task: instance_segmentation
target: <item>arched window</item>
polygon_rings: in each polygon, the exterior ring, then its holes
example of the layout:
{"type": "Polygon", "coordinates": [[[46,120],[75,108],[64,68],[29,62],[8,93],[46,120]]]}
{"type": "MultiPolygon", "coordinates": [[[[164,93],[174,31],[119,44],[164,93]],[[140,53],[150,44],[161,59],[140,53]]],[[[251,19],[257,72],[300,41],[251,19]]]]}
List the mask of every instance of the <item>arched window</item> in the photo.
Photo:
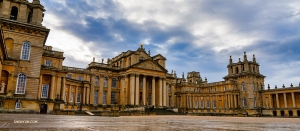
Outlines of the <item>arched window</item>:
{"type": "Polygon", "coordinates": [[[21,108],[21,104],[20,100],[17,100],[15,107],[15,109],[20,109],[21,108]]]}
{"type": "Polygon", "coordinates": [[[25,94],[26,82],[26,75],[22,73],[18,75],[18,77],[16,89],[15,94],[25,94]]]}
{"type": "Polygon", "coordinates": [[[96,76],[95,79],[95,86],[99,86],[99,76],[96,76]]]}
{"type": "Polygon", "coordinates": [[[104,81],[103,86],[106,87],[107,87],[107,78],[104,78],[104,81]]]}
{"type": "Polygon", "coordinates": [[[263,87],[261,83],[260,86],[260,90],[263,90],[263,87]]]}
{"type": "Polygon", "coordinates": [[[247,90],[245,88],[245,84],[246,83],[242,82],[242,91],[243,91],[247,90]]]}
{"type": "Polygon", "coordinates": [[[30,52],[30,43],[28,42],[23,42],[22,50],[21,54],[21,58],[19,59],[25,60],[29,60],[30,52]]]}
{"type": "Polygon", "coordinates": [[[196,84],[198,84],[198,80],[196,80],[196,84]]]}
{"type": "Polygon", "coordinates": [[[18,12],[18,8],[14,6],[13,6],[11,10],[10,19],[13,20],[17,20],[18,12]]]}
{"type": "Polygon", "coordinates": [[[116,88],[117,82],[117,81],[114,77],[112,80],[112,88],[116,88]]]}
{"type": "Polygon", "coordinates": [[[236,74],[240,73],[239,72],[239,70],[237,66],[236,68],[236,74]]]}

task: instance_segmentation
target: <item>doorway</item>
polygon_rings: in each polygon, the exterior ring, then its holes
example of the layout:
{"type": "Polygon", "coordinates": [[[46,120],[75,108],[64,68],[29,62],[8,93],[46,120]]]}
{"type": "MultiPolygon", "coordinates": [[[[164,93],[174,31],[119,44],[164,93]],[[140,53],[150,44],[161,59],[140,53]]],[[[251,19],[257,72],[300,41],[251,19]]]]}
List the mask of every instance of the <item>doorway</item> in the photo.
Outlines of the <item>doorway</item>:
{"type": "Polygon", "coordinates": [[[273,111],[273,116],[277,116],[277,111],[273,111]]]}
{"type": "Polygon", "coordinates": [[[280,111],[281,116],[285,116],[284,113],[284,111],[280,111]]]}
{"type": "Polygon", "coordinates": [[[47,104],[41,104],[40,109],[40,114],[47,114],[47,104]]]}
{"type": "Polygon", "coordinates": [[[289,112],[289,116],[293,116],[293,111],[289,110],[288,114],[289,112]]]}

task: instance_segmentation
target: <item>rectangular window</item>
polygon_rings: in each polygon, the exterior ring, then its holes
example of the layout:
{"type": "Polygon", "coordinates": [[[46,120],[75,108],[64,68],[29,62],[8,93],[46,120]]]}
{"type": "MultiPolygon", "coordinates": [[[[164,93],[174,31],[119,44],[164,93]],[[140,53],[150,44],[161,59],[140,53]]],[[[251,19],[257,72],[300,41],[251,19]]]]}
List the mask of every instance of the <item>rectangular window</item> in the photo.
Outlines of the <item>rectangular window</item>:
{"type": "Polygon", "coordinates": [[[216,108],[216,100],[214,100],[213,103],[213,108],[216,108]]]}
{"type": "Polygon", "coordinates": [[[77,102],[81,102],[81,94],[77,94],[77,102]]]}
{"type": "Polygon", "coordinates": [[[70,79],[72,78],[72,74],[67,74],[67,78],[71,78],[70,79]]]}
{"type": "Polygon", "coordinates": [[[111,104],[117,104],[116,92],[111,92],[111,104]]]}
{"type": "Polygon", "coordinates": [[[152,88],[152,82],[149,82],[149,84],[148,89],[151,90],[152,88]]]}
{"type": "Polygon", "coordinates": [[[169,97],[169,103],[168,104],[170,108],[171,106],[171,100],[172,100],[170,96],[169,97]]]}
{"type": "Polygon", "coordinates": [[[194,108],[198,108],[198,102],[196,101],[194,101],[194,108]]]}
{"type": "Polygon", "coordinates": [[[21,107],[21,102],[17,101],[19,102],[16,102],[15,109],[20,109],[21,107]]]}
{"type": "Polygon", "coordinates": [[[254,106],[256,109],[256,97],[254,97],[254,106]]]}
{"type": "Polygon", "coordinates": [[[97,105],[98,103],[98,90],[94,90],[94,105],[97,105]]]}
{"type": "Polygon", "coordinates": [[[82,76],[78,76],[78,80],[81,81],[82,81],[82,76]]]}
{"type": "Polygon", "coordinates": [[[42,91],[41,98],[48,98],[48,93],[49,85],[45,84],[44,84],[42,86],[42,91]]]}
{"type": "Polygon", "coordinates": [[[49,67],[50,66],[52,66],[52,61],[50,60],[45,60],[45,65],[49,67]]]}
{"type": "Polygon", "coordinates": [[[224,108],[226,108],[226,100],[224,100],[224,108]]]}
{"type": "Polygon", "coordinates": [[[246,98],[243,98],[243,106],[246,107],[247,107],[247,105],[246,98]]]}
{"type": "Polygon", "coordinates": [[[204,108],[204,101],[201,101],[200,104],[201,104],[201,108],[204,108]]]}
{"type": "Polygon", "coordinates": [[[74,94],[74,92],[71,92],[70,97],[70,102],[73,102],[74,94]]]}
{"type": "Polygon", "coordinates": [[[148,105],[152,105],[152,93],[149,93],[148,96],[148,105]]]}
{"type": "Polygon", "coordinates": [[[106,104],[106,96],[107,92],[105,90],[103,93],[103,104],[106,104]]]}
{"type": "Polygon", "coordinates": [[[210,101],[207,101],[207,106],[206,104],[207,108],[210,108],[210,101]]]}

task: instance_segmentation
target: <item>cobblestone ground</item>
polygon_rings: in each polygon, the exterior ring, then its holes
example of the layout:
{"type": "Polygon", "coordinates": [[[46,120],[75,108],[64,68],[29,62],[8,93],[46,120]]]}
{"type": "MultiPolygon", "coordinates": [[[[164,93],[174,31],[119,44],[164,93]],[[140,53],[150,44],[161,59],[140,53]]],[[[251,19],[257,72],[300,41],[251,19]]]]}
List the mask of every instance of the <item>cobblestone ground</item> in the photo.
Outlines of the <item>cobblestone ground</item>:
{"type": "Polygon", "coordinates": [[[155,131],[168,130],[180,131],[185,130],[206,130],[210,131],[215,130],[225,131],[230,130],[252,130],[263,131],[270,130],[268,131],[300,130],[300,118],[287,118],[265,117],[231,117],[209,116],[133,116],[111,117],[89,116],[78,116],[56,115],[23,114],[0,114],[0,131],[5,130],[27,130],[34,131],[41,130],[46,131],[51,130],[74,131],[78,130],[81,131],[89,130],[91,131],[104,130],[133,131],[138,131],[151,130],[155,131]]]}

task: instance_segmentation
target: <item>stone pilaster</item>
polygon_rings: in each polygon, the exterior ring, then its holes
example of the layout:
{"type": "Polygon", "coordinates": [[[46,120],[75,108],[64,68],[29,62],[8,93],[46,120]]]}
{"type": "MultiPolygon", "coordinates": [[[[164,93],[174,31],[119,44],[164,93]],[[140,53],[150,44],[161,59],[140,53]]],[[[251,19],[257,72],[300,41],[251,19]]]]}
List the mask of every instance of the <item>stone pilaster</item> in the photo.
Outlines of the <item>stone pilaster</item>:
{"type": "Polygon", "coordinates": [[[156,103],[155,102],[155,77],[153,77],[152,80],[152,105],[156,106],[155,105],[156,103]]]}
{"type": "Polygon", "coordinates": [[[136,74],[136,76],[135,80],[136,78],[135,83],[136,81],[135,88],[135,105],[139,105],[139,89],[140,85],[139,80],[139,74],[136,74]]]}

